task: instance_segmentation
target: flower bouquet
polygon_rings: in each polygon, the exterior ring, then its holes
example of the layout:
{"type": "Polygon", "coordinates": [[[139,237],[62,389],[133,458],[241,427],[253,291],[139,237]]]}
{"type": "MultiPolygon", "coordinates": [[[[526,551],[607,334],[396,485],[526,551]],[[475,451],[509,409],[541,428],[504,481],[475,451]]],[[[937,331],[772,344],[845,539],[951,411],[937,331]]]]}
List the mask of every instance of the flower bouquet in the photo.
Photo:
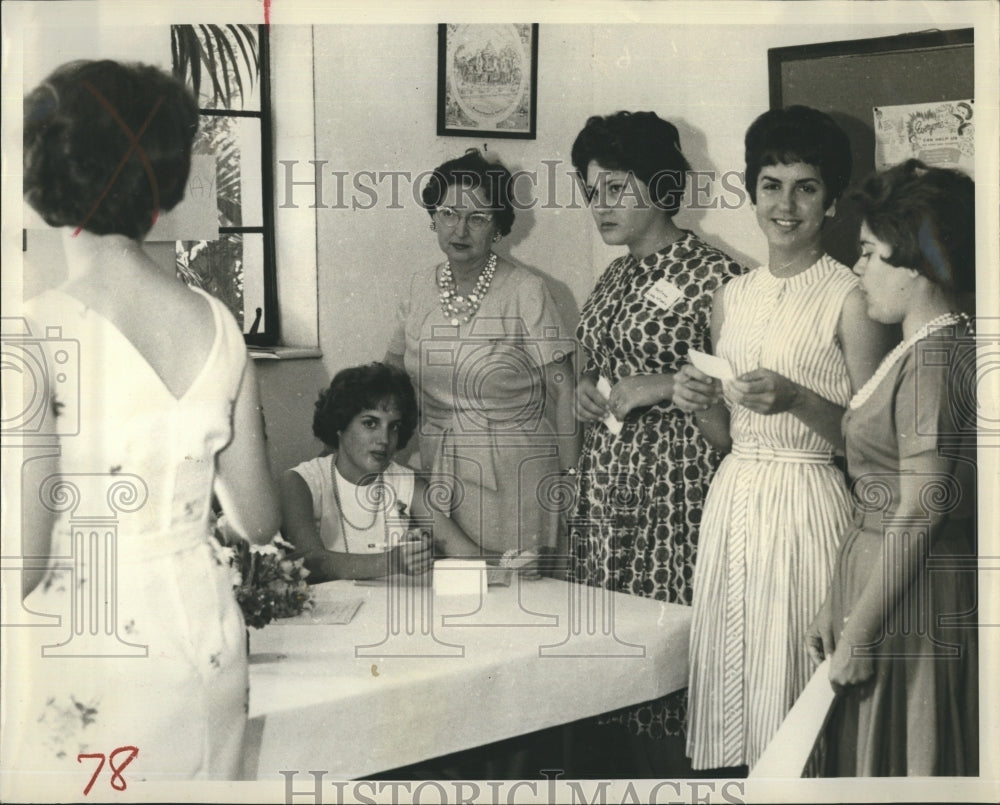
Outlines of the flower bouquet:
{"type": "Polygon", "coordinates": [[[303,559],[287,559],[287,554],[293,552],[295,547],[277,535],[266,545],[251,545],[227,525],[223,516],[216,522],[214,530],[218,544],[217,561],[228,565],[232,573],[234,593],[243,613],[246,624],[259,629],[275,619],[294,616],[313,608],[313,594],[305,580],[310,573],[303,565],[303,559]]]}

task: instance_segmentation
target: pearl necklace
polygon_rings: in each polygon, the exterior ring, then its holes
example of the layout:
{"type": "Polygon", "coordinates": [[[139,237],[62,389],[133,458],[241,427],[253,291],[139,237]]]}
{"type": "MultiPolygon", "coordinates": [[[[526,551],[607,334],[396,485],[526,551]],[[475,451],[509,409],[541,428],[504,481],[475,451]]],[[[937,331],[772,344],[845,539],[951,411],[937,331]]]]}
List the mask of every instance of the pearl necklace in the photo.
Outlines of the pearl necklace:
{"type": "Polygon", "coordinates": [[[957,324],[961,321],[968,321],[968,317],[964,314],[949,312],[940,315],[929,321],[909,337],[905,339],[886,355],[873,375],[852,398],[849,404],[850,409],[857,409],[867,401],[898,360],[916,343],[927,336],[933,330],[957,324]]]}
{"type": "MultiPolygon", "coordinates": [[[[336,469],[335,460],[331,464],[331,474],[333,485],[333,491],[345,544],[345,553],[351,553],[350,548],[348,525],[356,532],[365,532],[370,530],[376,525],[383,500],[383,475],[381,472],[375,481],[376,487],[375,497],[376,507],[373,513],[372,522],[366,526],[359,526],[351,522],[346,516],[339,492],[339,474],[336,469]]],[[[385,533],[385,544],[388,545],[389,539],[388,523],[383,511],[383,521],[385,533]]]]}
{"type": "Polygon", "coordinates": [[[455,293],[457,287],[449,261],[444,264],[438,284],[440,289],[440,303],[445,316],[450,319],[451,324],[456,326],[460,323],[468,323],[478,310],[490,287],[497,265],[497,256],[491,252],[488,261],[478,278],[472,293],[465,297],[455,293]]]}

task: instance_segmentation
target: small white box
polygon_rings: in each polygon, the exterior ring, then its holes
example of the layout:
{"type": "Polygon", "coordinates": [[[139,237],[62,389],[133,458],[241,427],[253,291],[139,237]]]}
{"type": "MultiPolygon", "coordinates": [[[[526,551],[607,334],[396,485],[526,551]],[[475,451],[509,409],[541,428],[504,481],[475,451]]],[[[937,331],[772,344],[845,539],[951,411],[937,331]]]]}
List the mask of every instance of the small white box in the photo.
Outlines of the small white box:
{"type": "Polygon", "coordinates": [[[482,560],[448,559],[435,560],[433,571],[433,587],[435,595],[480,595],[486,588],[486,562],[482,560]]]}

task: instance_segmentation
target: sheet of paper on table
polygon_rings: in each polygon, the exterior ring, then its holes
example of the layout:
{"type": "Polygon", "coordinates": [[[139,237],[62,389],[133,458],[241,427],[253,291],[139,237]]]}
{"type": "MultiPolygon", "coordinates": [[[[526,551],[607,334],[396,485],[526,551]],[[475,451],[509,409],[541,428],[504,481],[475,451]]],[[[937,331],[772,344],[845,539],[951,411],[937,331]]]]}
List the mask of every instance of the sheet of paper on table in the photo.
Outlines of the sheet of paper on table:
{"type": "Polygon", "coordinates": [[[695,368],[707,375],[725,381],[733,380],[735,375],[729,363],[723,358],[697,350],[691,349],[688,354],[692,364],[695,368]]]}
{"type": "MultiPolygon", "coordinates": [[[[614,415],[610,413],[601,421],[614,436],[619,434],[624,423],[614,415]]],[[[610,383],[605,377],[601,376],[598,380],[596,387],[599,392],[606,398],[609,396],[611,389],[610,383]]]]}
{"type": "Polygon", "coordinates": [[[293,617],[280,620],[281,625],[314,625],[318,624],[331,625],[346,624],[350,623],[363,602],[364,598],[358,597],[345,600],[320,600],[316,601],[312,610],[293,617]]]}

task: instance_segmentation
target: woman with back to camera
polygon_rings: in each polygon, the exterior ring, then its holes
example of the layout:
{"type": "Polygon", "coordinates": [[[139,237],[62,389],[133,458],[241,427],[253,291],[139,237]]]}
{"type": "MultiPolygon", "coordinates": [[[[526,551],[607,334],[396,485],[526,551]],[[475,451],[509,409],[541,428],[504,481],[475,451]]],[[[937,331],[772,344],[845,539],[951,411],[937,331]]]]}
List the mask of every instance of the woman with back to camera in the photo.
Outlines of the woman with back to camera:
{"type": "MultiPolygon", "coordinates": [[[[577,334],[584,362],[577,392],[577,417],[587,424],[579,469],[579,494],[571,537],[572,576],[576,581],[670,602],[690,604],[702,504],[720,457],[697,428],[694,417],[673,405],[674,374],[685,361],[689,349],[706,349],[712,292],[744,271],[736,262],[673,222],[683,195],[688,164],[681,151],[676,127],[651,112],[622,113],[589,119],[572,146],[572,163],[586,187],[593,219],[604,243],[628,249],[604,271],[583,307],[577,334]],[[601,421],[610,414],[623,423],[617,435],[601,421]],[[606,393],[597,387],[602,378],[610,386],[606,393]]],[[[683,746],[686,700],[684,691],[618,714],[630,737],[636,776],[681,776],[685,769],[683,746]]]]}
{"type": "MultiPolygon", "coordinates": [[[[62,228],[68,267],[66,283],[35,298],[28,308],[33,327],[61,326],[61,337],[79,343],[79,392],[72,394],[59,385],[46,405],[47,427],[64,430],[58,454],[26,463],[24,477],[25,555],[51,557],[47,567],[25,571],[25,608],[62,617],[64,625],[99,614],[85,603],[103,595],[110,635],[77,633],[53,655],[29,663],[30,675],[21,683],[17,770],[66,771],[74,784],[93,769],[77,760],[78,753],[111,753],[123,745],[137,748],[122,779],[236,778],[246,720],[248,678],[244,621],[233,594],[230,572],[216,557],[208,524],[213,490],[235,528],[254,542],[265,542],[277,532],[278,508],[266,457],[256,380],[239,327],[220,301],[185,285],[147,256],[141,243],[159,213],[179,203],[186,185],[199,110],[183,85],[154,67],[85,60],[61,66],[24,99],[24,194],[49,225],[62,228]],[[72,517],[106,516],[114,513],[116,536],[107,573],[75,539],[72,517]]],[[[40,642],[58,643],[54,633],[40,642]]]]}
{"type": "Polygon", "coordinates": [[[421,194],[445,261],[429,271],[421,268],[412,274],[399,313],[399,324],[389,344],[384,362],[405,368],[418,392],[420,412],[419,434],[421,465],[452,488],[450,515],[464,532],[485,551],[504,553],[526,549],[543,552],[556,546],[559,524],[557,507],[544,505],[546,485],[558,479],[560,470],[574,465],[578,451],[572,408],[571,350],[560,336],[564,329],[549,289],[540,277],[493,252],[493,247],[510,232],[514,219],[512,175],[501,163],[488,161],[476,150],[436,167],[421,194]]]}
{"type": "Polygon", "coordinates": [[[828,115],[807,107],[795,106],[763,113],[746,132],[746,183],[759,225],[768,242],[769,262],[717,292],[712,307],[712,336],[715,354],[727,360],[736,378],[722,385],[689,365],[679,371],[675,401],[687,410],[702,412],[699,421],[709,438],[733,447],[718,471],[706,502],[695,581],[690,657],[690,724],[687,750],[696,769],[753,766],[815,669],[802,643],[805,630],[826,594],[838,543],[849,521],[849,504],[842,472],[833,464],[833,452],[843,450],[839,422],[850,397],[871,375],[890,343],[890,333],[869,319],[855,275],[822,251],[821,232],[852,172],[849,139],[828,115]]]}
{"type": "Polygon", "coordinates": [[[854,525],[841,546],[829,595],[807,635],[809,650],[817,661],[831,656],[830,680],[839,693],[821,745],[826,750],[820,773],[832,776],[976,776],[978,772],[978,660],[976,622],[976,355],[974,335],[967,312],[975,287],[975,189],[973,180],[958,171],[929,168],[914,159],[870,178],[857,193],[863,216],[860,237],[861,255],[856,265],[869,315],[879,322],[902,325],[903,339],[851,401],[843,421],[855,509],[854,525]]]}

